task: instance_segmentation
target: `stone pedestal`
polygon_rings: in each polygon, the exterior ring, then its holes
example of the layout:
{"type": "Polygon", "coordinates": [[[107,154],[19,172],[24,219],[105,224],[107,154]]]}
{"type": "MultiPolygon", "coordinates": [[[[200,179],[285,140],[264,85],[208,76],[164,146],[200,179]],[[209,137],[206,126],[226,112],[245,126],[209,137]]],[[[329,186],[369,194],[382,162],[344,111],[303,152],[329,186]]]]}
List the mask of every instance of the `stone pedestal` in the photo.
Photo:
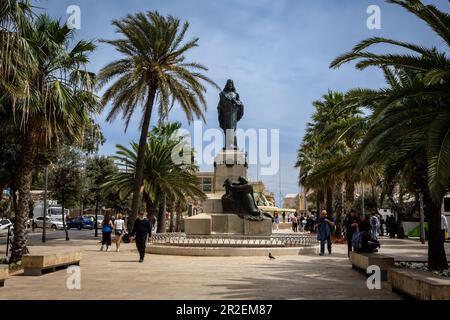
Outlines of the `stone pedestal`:
{"type": "Polygon", "coordinates": [[[212,232],[212,220],[210,215],[204,214],[200,214],[195,216],[184,219],[185,227],[185,233],[188,235],[210,235],[212,232]]]}
{"type": "Polygon", "coordinates": [[[220,214],[216,213],[214,214],[203,214],[185,219],[185,233],[188,235],[199,235],[222,234],[229,234],[255,236],[270,236],[272,233],[272,223],[271,219],[266,219],[262,221],[251,221],[242,219],[234,214],[220,214]]]}
{"type": "Polygon", "coordinates": [[[202,203],[203,212],[211,214],[216,213],[222,213],[224,212],[222,204],[222,200],[220,199],[209,198],[202,203]]]}
{"type": "Polygon", "coordinates": [[[272,220],[270,219],[266,219],[262,221],[253,221],[245,220],[244,223],[244,234],[250,236],[271,236],[272,232],[272,220]]]}
{"type": "Polygon", "coordinates": [[[245,153],[241,151],[237,150],[222,150],[215,158],[214,164],[215,192],[219,192],[224,191],[223,185],[225,180],[228,179],[232,180],[233,182],[237,181],[240,176],[247,177],[247,173],[248,165],[246,159],[245,153]]]}

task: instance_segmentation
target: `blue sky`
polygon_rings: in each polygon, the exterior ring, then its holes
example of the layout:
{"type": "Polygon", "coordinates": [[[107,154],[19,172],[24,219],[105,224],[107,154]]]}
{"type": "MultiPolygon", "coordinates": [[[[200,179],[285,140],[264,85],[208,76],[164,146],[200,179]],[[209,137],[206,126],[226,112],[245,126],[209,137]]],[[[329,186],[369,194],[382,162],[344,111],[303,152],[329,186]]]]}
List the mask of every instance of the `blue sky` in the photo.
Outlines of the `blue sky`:
{"type": "MultiPolygon", "coordinates": [[[[81,10],[81,29],[77,33],[77,38],[96,40],[117,38],[110,21],[141,11],[156,10],[163,14],[169,14],[191,23],[186,39],[200,37],[199,46],[187,55],[189,60],[200,62],[209,68],[207,75],[222,87],[228,78],[232,78],[245,105],[245,114],[239,125],[242,129],[253,128],[280,129],[281,191],[279,187],[279,175],[262,177],[269,190],[282,195],[298,192],[297,171],[294,167],[297,149],[302,138],[306,124],[313,110],[312,102],[330,90],[347,90],[354,87],[378,88],[384,85],[383,77],[375,68],[357,72],[351,63],[337,70],[329,70],[329,64],[336,56],[349,50],[360,40],[374,36],[382,36],[442,48],[442,43],[426,25],[399,7],[379,0],[220,0],[41,0],[34,3],[39,6],[48,9],[48,15],[67,20],[66,8],[70,5],[78,5],[81,10]],[[379,5],[381,9],[381,30],[369,30],[366,25],[368,16],[366,12],[368,5],[379,5]]],[[[131,140],[138,140],[140,114],[136,114],[130,124],[128,131],[124,134],[124,123],[119,119],[108,125],[104,120],[107,109],[98,117],[107,141],[101,149],[101,154],[114,154],[116,144],[128,145],[131,140]]],[[[90,70],[97,71],[119,56],[109,45],[99,44],[98,49],[91,57],[90,70]]],[[[216,109],[218,101],[218,91],[210,86],[207,95],[208,108],[205,128],[218,127],[216,109]]],[[[185,128],[192,130],[179,108],[175,107],[169,119],[181,121],[185,128]]],[[[423,1],[434,4],[448,12],[450,8],[448,0],[423,1]]],[[[249,166],[250,179],[257,179],[256,166],[249,166]]],[[[201,166],[202,170],[212,171],[213,167],[201,166]]],[[[382,47],[376,50],[386,50],[382,47]]]]}

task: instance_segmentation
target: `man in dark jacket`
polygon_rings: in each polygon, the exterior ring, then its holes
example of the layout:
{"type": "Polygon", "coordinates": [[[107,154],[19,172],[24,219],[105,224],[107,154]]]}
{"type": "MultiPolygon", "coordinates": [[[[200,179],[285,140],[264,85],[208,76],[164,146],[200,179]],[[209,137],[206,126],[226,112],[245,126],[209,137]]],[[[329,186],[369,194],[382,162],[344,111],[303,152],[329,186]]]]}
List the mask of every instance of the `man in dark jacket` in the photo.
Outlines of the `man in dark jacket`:
{"type": "Polygon", "coordinates": [[[328,215],[326,210],[323,210],[317,224],[317,238],[320,242],[320,256],[324,256],[325,246],[325,240],[327,243],[327,247],[329,255],[333,254],[332,253],[332,246],[331,237],[333,228],[335,224],[334,223],[331,219],[329,219],[327,215],[328,215]]]}
{"type": "Polygon", "coordinates": [[[147,238],[151,236],[152,228],[151,223],[144,215],[144,213],[140,213],[135,221],[132,231],[132,236],[135,240],[136,244],[140,257],[139,262],[143,263],[145,253],[147,238]]]}
{"type": "Polygon", "coordinates": [[[345,217],[344,224],[346,230],[346,234],[345,235],[347,240],[348,248],[348,256],[350,256],[350,252],[352,251],[352,238],[354,234],[357,230],[358,225],[360,221],[359,217],[354,209],[351,209],[349,214],[345,217]]]}

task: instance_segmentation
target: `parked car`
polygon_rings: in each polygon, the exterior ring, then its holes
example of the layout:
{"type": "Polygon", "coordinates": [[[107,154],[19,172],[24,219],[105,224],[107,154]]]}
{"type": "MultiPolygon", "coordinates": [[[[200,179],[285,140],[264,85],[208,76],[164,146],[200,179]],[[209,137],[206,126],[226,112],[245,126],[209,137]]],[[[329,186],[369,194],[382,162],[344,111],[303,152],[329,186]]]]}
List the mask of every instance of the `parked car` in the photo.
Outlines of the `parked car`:
{"type": "MultiPolygon", "coordinates": [[[[97,215],[98,219],[97,224],[97,228],[102,228],[102,224],[104,219],[104,215],[97,214],[99,215],[97,215]]],[[[91,221],[95,221],[95,215],[85,215],[83,216],[89,219],[91,219],[91,221]]]]}
{"type": "Polygon", "coordinates": [[[88,218],[84,217],[77,217],[67,221],[67,229],[75,228],[79,230],[83,229],[87,229],[91,230],[94,228],[94,224],[92,220],[88,218]]]}
{"type": "Polygon", "coordinates": [[[8,228],[9,230],[10,236],[13,236],[14,231],[14,227],[12,222],[8,219],[1,219],[0,222],[0,234],[1,236],[5,235],[5,237],[8,233],[8,228]]]}
{"type": "MultiPolygon", "coordinates": [[[[50,228],[54,230],[62,229],[64,228],[63,223],[61,218],[50,217],[46,217],[46,228],[50,228]]],[[[34,228],[43,228],[44,217],[38,217],[34,219],[33,220],[34,228]]]]}

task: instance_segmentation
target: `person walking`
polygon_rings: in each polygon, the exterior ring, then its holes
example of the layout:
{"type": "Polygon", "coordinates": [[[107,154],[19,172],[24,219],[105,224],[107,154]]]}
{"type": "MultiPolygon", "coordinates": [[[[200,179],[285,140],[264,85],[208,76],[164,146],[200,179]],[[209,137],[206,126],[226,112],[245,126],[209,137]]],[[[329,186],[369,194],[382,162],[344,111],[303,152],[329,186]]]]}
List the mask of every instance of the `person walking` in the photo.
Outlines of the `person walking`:
{"type": "Polygon", "coordinates": [[[446,239],[448,234],[448,222],[446,217],[443,212],[442,214],[441,212],[441,238],[444,243],[446,239]]]}
{"type": "Polygon", "coordinates": [[[120,212],[117,216],[117,218],[114,222],[114,230],[116,248],[116,252],[119,252],[122,239],[123,235],[126,234],[127,230],[126,231],[125,223],[123,219],[123,216],[120,212]]]}
{"type": "Polygon", "coordinates": [[[377,218],[376,213],[372,213],[370,220],[371,230],[371,234],[372,238],[377,239],[378,231],[378,227],[379,229],[380,223],[378,217],[377,218]]]}
{"type": "Polygon", "coordinates": [[[112,222],[109,216],[107,215],[106,214],[102,223],[102,245],[100,249],[102,251],[103,251],[105,246],[106,246],[106,251],[110,251],[111,241],[111,235],[114,227],[112,222]]]}
{"type": "Polygon", "coordinates": [[[297,215],[296,212],[292,218],[292,230],[295,232],[297,232],[298,226],[298,222],[297,215]]]}
{"type": "Polygon", "coordinates": [[[283,223],[285,223],[286,213],[284,212],[282,213],[283,223]]]}
{"type": "Polygon", "coordinates": [[[396,220],[394,215],[391,215],[389,225],[389,234],[391,239],[394,239],[396,235],[396,233],[397,225],[396,220]]]}
{"type": "Polygon", "coordinates": [[[386,221],[385,220],[383,217],[384,216],[381,216],[380,223],[380,236],[384,236],[385,230],[386,221]]]}
{"type": "Polygon", "coordinates": [[[356,212],[356,210],[352,209],[351,209],[349,215],[348,213],[344,220],[344,225],[346,230],[345,235],[347,241],[348,249],[348,256],[350,256],[350,252],[352,251],[352,239],[355,232],[357,231],[360,220],[356,212]]]}
{"type": "Polygon", "coordinates": [[[274,218],[275,230],[279,231],[277,230],[279,230],[280,219],[278,213],[276,213],[274,214],[274,218]]]}
{"type": "Polygon", "coordinates": [[[137,249],[139,253],[139,261],[141,264],[144,260],[147,238],[151,236],[152,230],[151,222],[145,217],[143,212],[140,212],[135,222],[131,233],[132,237],[135,241],[137,249]]]}
{"type": "Polygon", "coordinates": [[[327,210],[323,210],[320,215],[317,226],[317,238],[320,242],[320,256],[324,256],[325,248],[325,240],[327,243],[328,254],[331,255],[332,253],[332,245],[331,240],[332,230],[334,226],[334,222],[327,218],[327,210]]]}

